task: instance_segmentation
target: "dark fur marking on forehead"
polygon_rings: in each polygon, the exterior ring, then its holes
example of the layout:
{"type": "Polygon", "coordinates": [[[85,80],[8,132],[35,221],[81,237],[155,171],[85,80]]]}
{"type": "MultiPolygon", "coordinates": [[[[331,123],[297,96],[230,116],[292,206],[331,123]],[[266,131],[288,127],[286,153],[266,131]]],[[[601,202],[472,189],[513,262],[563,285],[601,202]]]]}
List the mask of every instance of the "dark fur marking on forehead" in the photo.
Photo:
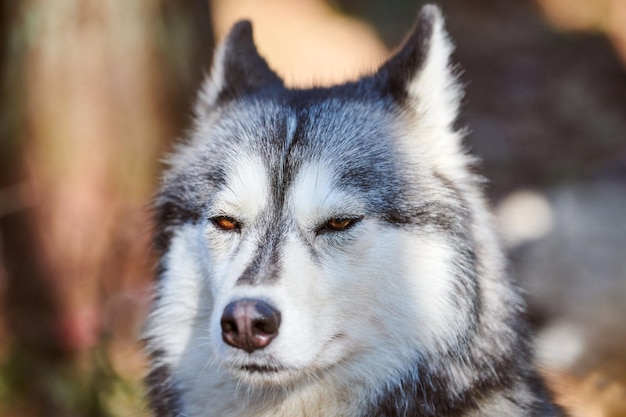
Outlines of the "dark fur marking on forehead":
{"type": "MultiPolygon", "coordinates": [[[[301,127],[296,115],[288,114],[284,120],[280,124],[279,133],[275,135],[276,140],[271,144],[275,147],[276,155],[272,159],[275,166],[269,167],[268,174],[271,180],[272,199],[276,217],[282,210],[288,189],[291,184],[298,169],[299,163],[298,158],[294,157],[294,149],[298,144],[302,138],[301,131],[301,127]],[[295,131],[291,132],[288,127],[292,117],[296,117],[295,126],[295,131]]],[[[271,148],[267,151],[271,154],[271,148]]]]}
{"type": "Polygon", "coordinates": [[[256,252],[251,262],[242,274],[237,280],[236,285],[246,285],[269,284],[276,282],[279,278],[280,274],[280,268],[281,254],[284,238],[284,228],[279,226],[274,227],[270,224],[266,233],[258,244],[256,252]]]}
{"type": "Polygon", "coordinates": [[[302,116],[302,112],[314,106],[329,100],[337,100],[343,102],[348,102],[353,101],[361,103],[371,102],[377,106],[391,104],[391,100],[387,99],[388,93],[385,88],[374,75],[362,77],[359,81],[348,82],[341,84],[328,87],[316,87],[308,89],[283,89],[283,99],[286,106],[297,110],[302,116]]]}

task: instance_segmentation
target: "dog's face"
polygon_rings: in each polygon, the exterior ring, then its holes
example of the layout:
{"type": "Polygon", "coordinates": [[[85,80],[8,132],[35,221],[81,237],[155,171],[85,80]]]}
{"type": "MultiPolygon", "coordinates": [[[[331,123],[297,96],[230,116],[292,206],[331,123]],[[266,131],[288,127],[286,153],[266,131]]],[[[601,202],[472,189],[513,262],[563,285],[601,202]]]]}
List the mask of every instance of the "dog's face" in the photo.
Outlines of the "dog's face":
{"type": "Polygon", "coordinates": [[[218,52],[213,73],[201,96],[193,138],[174,153],[157,205],[160,224],[157,240],[162,251],[159,293],[148,330],[153,352],[182,379],[200,379],[205,374],[229,375],[251,384],[266,385],[292,383],[330,372],[356,379],[381,377],[417,352],[440,348],[461,334],[471,316],[472,282],[459,278],[475,267],[467,250],[454,241],[465,231],[465,210],[454,185],[466,177],[465,159],[451,125],[456,113],[457,92],[447,65],[449,49],[437,10],[425,8],[415,30],[403,47],[375,74],[356,82],[328,89],[288,90],[254,50],[249,24],[236,25],[218,52]]]}
{"type": "Polygon", "coordinates": [[[210,319],[206,324],[217,361],[244,379],[279,381],[334,364],[366,347],[372,328],[384,331],[389,312],[373,311],[374,306],[393,306],[385,291],[396,293],[391,278],[398,257],[395,233],[387,233],[387,221],[396,209],[383,203],[400,192],[401,178],[394,178],[389,147],[374,145],[378,138],[388,136],[380,127],[388,124],[388,115],[376,108],[355,103],[325,101],[299,110],[260,101],[233,106],[223,120],[233,126],[225,131],[247,145],[236,147],[221,158],[224,180],[207,206],[200,238],[206,247],[208,287],[213,303],[210,319]],[[257,300],[274,312],[257,311],[257,305],[241,304],[241,300],[257,300]],[[225,330],[229,306],[244,317],[232,317],[233,325],[225,330]],[[242,113],[246,115],[245,129],[232,131],[242,113]],[[274,322],[264,335],[265,318],[274,322]],[[255,335],[255,316],[261,322],[255,335]],[[228,335],[229,331],[248,333],[228,335]],[[267,345],[262,337],[272,338],[267,345]]]}

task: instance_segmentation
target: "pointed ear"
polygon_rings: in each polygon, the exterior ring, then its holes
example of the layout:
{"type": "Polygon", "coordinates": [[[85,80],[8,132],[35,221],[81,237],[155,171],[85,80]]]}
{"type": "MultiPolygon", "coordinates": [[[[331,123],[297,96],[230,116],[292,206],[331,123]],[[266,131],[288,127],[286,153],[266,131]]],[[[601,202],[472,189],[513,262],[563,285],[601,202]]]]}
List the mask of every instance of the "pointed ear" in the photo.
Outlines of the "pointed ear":
{"type": "Polygon", "coordinates": [[[283,82],[278,75],[271,70],[264,58],[260,56],[254,43],[251,21],[243,20],[236,23],[225,38],[219,45],[216,50],[211,74],[205,82],[201,92],[199,106],[211,108],[222,100],[228,100],[271,86],[283,86],[283,82]]]}
{"type": "Polygon", "coordinates": [[[443,18],[438,7],[431,5],[426,5],[421,9],[416,22],[411,32],[400,47],[387,62],[383,64],[376,75],[382,86],[401,104],[414,110],[424,123],[447,126],[451,126],[456,118],[462,92],[450,67],[449,60],[453,47],[444,28],[443,18]]]}

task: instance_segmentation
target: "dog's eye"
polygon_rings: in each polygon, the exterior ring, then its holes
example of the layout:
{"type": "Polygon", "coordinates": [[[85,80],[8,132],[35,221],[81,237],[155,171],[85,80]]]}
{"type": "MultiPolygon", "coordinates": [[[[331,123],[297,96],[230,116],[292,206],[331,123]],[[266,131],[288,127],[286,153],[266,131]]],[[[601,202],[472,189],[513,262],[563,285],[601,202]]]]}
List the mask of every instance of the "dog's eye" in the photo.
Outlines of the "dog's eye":
{"type": "Polygon", "coordinates": [[[240,228],[240,223],[234,219],[230,217],[226,216],[218,216],[211,219],[214,225],[218,228],[225,231],[238,231],[240,228]]]}
{"type": "Polygon", "coordinates": [[[317,232],[319,234],[329,232],[338,232],[346,230],[350,228],[360,220],[359,218],[334,218],[329,220],[318,229],[317,232]]]}
{"type": "Polygon", "coordinates": [[[338,231],[343,230],[349,227],[353,224],[354,220],[352,219],[332,219],[327,222],[326,227],[334,231],[338,231]]]}

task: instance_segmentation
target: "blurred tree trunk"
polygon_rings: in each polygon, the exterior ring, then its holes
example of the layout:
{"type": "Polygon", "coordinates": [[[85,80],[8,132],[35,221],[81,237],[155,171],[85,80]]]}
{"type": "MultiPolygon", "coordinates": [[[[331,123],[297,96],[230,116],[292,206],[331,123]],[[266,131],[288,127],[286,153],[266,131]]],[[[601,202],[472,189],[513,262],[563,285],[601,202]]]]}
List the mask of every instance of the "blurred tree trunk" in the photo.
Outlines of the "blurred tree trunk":
{"type": "Polygon", "coordinates": [[[5,63],[0,69],[0,85],[3,92],[0,116],[0,248],[2,252],[0,259],[0,288],[3,295],[3,309],[0,342],[2,358],[12,360],[6,367],[3,377],[11,384],[10,391],[21,393],[21,398],[15,400],[16,408],[21,411],[43,416],[50,409],[54,415],[54,405],[41,382],[40,363],[55,361],[59,353],[59,344],[53,333],[53,320],[59,308],[59,302],[49,282],[42,279],[45,275],[41,260],[33,249],[36,245],[36,223],[28,201],[23,195],[25,176],[19,157],[23,152],[23,144],[20,140],[20,133],[24,129],[22,108],[24,97],[23,82],[24,56],[22,47],[23,37],[18,36],[18,24],[23,12],[18,2],[3,2],[0,12],[0,38],[4,40],[0,54],[0,62],[5,63]],[[20,360],[15,360],[8,347],[10,343],[20,354],[20,360]],[[23,398],[30,398],[34,401],[29,404],[23,398]]]}
{"type": "MultiPolygon", "coordinates": [[[[104,335],[107,339],[107,358],[116,371],[140,374],[137,338],[149,296],[147,286],[151,279],[149,202],[157,175],[159,158],[165,144],[188,118],[191,92],[195,90],[210,57],[211,43],[208,8],[206,0],[124,2],[115,0],[25,0],[21,2],[2,2],[0,18],[2,40],[0,78],[3,94],[0,98],[0,287],[3,312],[0,325],[0,383],[7,382],[13,407],[9,414],[50,416],[109,415],[100,404],[106,387],[99,387],[92,354],[104,335]]],[[[0,415],[7,410],[0,404],[0,415]]]]}
{"type": "Polygon", "coordinates": [[[100,284],[106,288],[117,287],[119,283],[137,276],[141,269],[124,274],[121,268],[130,262],[140,268],[138,248],[147,246],[147,238],[140,233],[122,234],[125,229],[138,230],[139,212],[147,200],[155,173],[154,166],[163,137],[169,128],[162,117],[161,100],[155,87],[159,85],[160,67],[155,59],[155,48],[148,37],[157,8],[155,2],[136,2],[65,0],[31,0],[29,14],[39,21],[26,57],[25,116],[28,139],[24,154],[31,195],[37,203],[35,212],[39,250],[62,304],[58,330],[67,351],[77,351],[95,344],[100,317],[98,309],[100,284]],[[106,256],[115,245],[118,257],[113,260],[106,256]]]}

